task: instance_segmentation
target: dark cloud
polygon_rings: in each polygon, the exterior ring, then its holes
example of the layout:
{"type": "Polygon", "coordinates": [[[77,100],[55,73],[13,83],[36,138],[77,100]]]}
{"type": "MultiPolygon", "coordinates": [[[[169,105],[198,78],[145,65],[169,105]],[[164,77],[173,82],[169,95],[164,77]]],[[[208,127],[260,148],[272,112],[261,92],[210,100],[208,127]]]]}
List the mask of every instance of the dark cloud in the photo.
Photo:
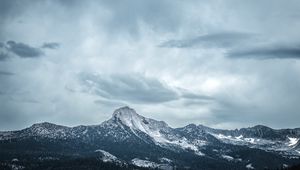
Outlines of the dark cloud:
{"type": "Polygon", "coordinates": [[[272,47],[263,47],[248,49],[234,50],[230,51],[227,55],[227,57],[231,58],[250,59],[300,59],[300,47],[296,47],[278,46],[274,46],[272,47]]]}
{"type": "Polygon", "coordinates": [[[193,93],[188,91],[184,89],[179,89],[175,90],[165,85],[158,80],[157,79],[149,78],[139,75],[118,75],[120,74],[107,76],[101,75],[85,74],[81,74],[80,78],[83,84],[87,87],[84,91],[90,93],[98,95],[106,100],[100,99],[94,102],[109,105],[115,105],[120,106],[124,105],[124,102],[141,103],[161,103],[183,99],[184,105],[202,104],[214,101],[214,97],[193,93]]]}
{"type": "Polygon", "coordinates": [[[107,76],[87,74],[81,74],[80,78],[83,83],[87,87],[86,91],[91,92],[104,98],[109,99],[123,101],[128,101],[136,103],[157,103],[166,102],[178,99],[178,94],[174,91],[164,85],[159,81],[155,79],[151,78],[147,78],[139,75],[113,75],[107,76]]]}
{"type": "Polygon", "coordinates": [[[189,106],[205,105],[206,104],[215,102],[217,100],[214,97],[201,94],[193,93],[185,89],[178,89],[180,92],[180,98],[183,99],[183,104],[188,107],[189,106]]]}
{"type": "Polygon", "coordinates": [[[26,4],[21,1],[13,0],[1,0],[0,11],[0,17],[1,19],[5,19],[6,17],[10,17],[15,16],[15,14],[20,12],[20,11],[25,8],[24,7],[26,4]],[[24,8],[19,8],[23,5],[25,5],[22,7],[24,8]],[[16,8],[18,9],[20,10],[16,10],[16,8]]]}
{"type": "Polygon", "coordinates": [[[184,93],[186,94],[182,94],[181,97],[186,99],[197,100],[215,100],[215,98],[210,96],[202,95],[191,93],[184,93]]]}
{"type": "Polygon", "coordinates": [[[47,42],[49,43],[44,43],[42,46],[42,48],[52,49],[56,49],[60,47],[60,44],[55,42],[47,42]]]}
{"type": "Polygon", "coordinates": [[[205,105],[207,105],[211,102],[204,100],[183,100],[183,106],[188,107],[193,106],[197,107],[205,105]]]}
{"type": "Polygon", "coordinates": [[[248,58],[257,59],[300,59],[300,47],[291,45],[277,45],[270,42],[266,41],[264,45],[253,48],[249,48],[250,44],[259,44],[261,41],[257,35],[248,33],[232,32],[221,32],[223,33],[209,34],[204,35],[194,38],[179,40],[170,40],[163,43],[159,45],[159,47],[172,48],[191,48],[195,47],[214,48],[228,48],[228,52],[225,54],[229,58],[237,58],[250,59],[248,58]]]}
{"type": "Polygon", "coordinates": [[[26,44],[22,43],[18,43],[14,41],[9,41],[5,44],[7,44],[7,47],[8,51],[9,51],[19,56],[19,57],[28,58],[34,58],[39,57],[43,55],[43,52],[38,48],[32,47],[26,44]]]}
{"type": "Polygon", "coordinates": [[[15,74],[11,72],[3,71],[0,70],[0,77],[1,75],[4,76],[10,76],[15,75],[15,74]]]}
{"type": "Polygon", "coordinates": [[[9,0],[1,0],[0,3],[0,41],[8,38],[7,34],[5,32],[5,26],[11,22],[12,20],[18,18],[26,9],[27,11],[27,7],[31,5],[34,2],[28,3],[28,1],[9,0]]]}
{"type": "Polygon", "coordinates": [[[55,49],[59,48],[60,44],[55,42],[45,43],[40,47],[42,48],[33,47],[27,44],[20,42],[10,41],[5,42],[7,43],[0,42],[0,61],[4,61],[11,57],[12,54],[14,54],[22,58],[36,58],[40,57],[44,55],[44,53],[43,49],[55,49]]]}
{"type": "Polygon", "coordinates": [[[9,57],[10,56],[6,53],[0,51],[0,61],[6,61],[9,57]]]}
{"type": "Polygon", "coordinates": [[[209,96],[199,94],[195,94],[191,93],[189,94],[183,95],[182,94],[181,99],[183,106],[190,107],[190,106],[195,107],[193,106],[197,107],[205,105],[210,105],[214,104],[218,102],[216,98],[209,96]]]}
{"type": "Polygon", "coordinates": [[[189,48],[198,46],[207,47],[216,47],[225,48],[234,46],[239,44],[242,42],[248,41],[256,36],[252,35],[254,34],[235,32],[220,32],[222,33],[208,34],[204,35],[194,38],[179,40],[170,40],[163,43],[159,45],[159,47],[174,48],[189,48]]]}
{"type": "Polygon", "coordinates": [[[0,42],[0,61],[4,61],[8,59],[9,57],[5,48],[5,44],[2,42],[0,42]]]}

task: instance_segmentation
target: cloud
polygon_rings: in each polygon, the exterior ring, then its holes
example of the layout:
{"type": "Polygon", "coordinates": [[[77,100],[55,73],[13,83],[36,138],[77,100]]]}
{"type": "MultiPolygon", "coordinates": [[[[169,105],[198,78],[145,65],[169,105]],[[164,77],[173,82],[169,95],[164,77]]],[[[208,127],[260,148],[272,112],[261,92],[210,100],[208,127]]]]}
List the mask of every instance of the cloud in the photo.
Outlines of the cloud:
{"type": "Polygon", "coordinates": [[[3,22],[4,19],[10,18],[15,16],[25,9],[27,8],[23,8],[29,4],[20,1],[12,0],[3,0],[1,1],[0,10],[0,19],[3,19],[0,22],[3,22]]]}
{"type": "Polygon", "coordinates": [[[0,43],[0,61],[6,61],[9,57],[8,53],[5,47],[5,44],[1,42],[0,43]]]}
{"type": "Polygon", "coordinates": [[[141,24],[145,24],[150,27],[154,30],[160,32],[171,32],[178,29],[179,25],[183,18],[180,14],[180,12],[182,9],[179,2],[172,1],[168,0],[164,1],[156,0],[149,1],[145,0],[118,0],[116,1],[97,1],[96,4],[108,11],[110,15],[110,18],[104,26],[106,27],[108,31],[114,33],[110,35],[118,34],[123,35],[128,33],[133,36],[136,37],[140,36],[140,28],[141,24]]]}
{"type": "Polygon", "coordinates": [[[56,49],[60,47],[60,44],[55,42],[47,42],[49,43],[44,43],[42,46],[42,48],[52,49],[56,49]]]}
{"type": "Polygon", "coordinates": [[[15,75],[15,74],[11,72],[3,71],[0,70],[0,77],[1,75],[4,76],[10,76],[15,75]]]}
{"type": "Polygon", "coordinates": [[[17,42],[13,41],[10,40],[5,43],[0,42],[0,61],[4,61],[11,57],[12,55],[13,54],[22,58],[38,58],[44,55],[44,53],[43,49],[56,49],[60,47],[59,43],[53,42],[48,43],[44,43],[41,47],[42,48],[34,47],[33,47],[27,44],[21,42],[17,42]]]}
{"type": "Polygon", "coordinates": [[[256,36],[253,36],[255,35],[249,33],[231,32],[221,32],[219,33],[207,34],[199,36],[192,38],[180,40],[171,40],[164,42],[163,43],[159,45],[159,47],[172,48],[189,48],[196,47],[221,48],[226,48],[238,45],[241,43],[248,41],[256,36]]]}
{"type": "Polygon", "coordinates": [[[164,120],[174,127],[183,126],[189,123],[200,123],[212,126],[230,123],[233,128],[259,124],[265,124],[275,127],[299,127],[299,87],[300,62],[288,59],[297,59],[299,46],[299,1],[293,0],[287,2],[278,0],[225,1],[213,0],[195,1],[151,0],[120,0],[108,1],[104,0],[72,1],[59,0],[43,1],[31,0],[27,1],[11,0],[0,0],[0,53],[0,67],[2,71],[0,75],[0,105],[1,129],[11,129],[22,128],[38,121],[48,121],[72,126],[82,124],[97,124],[107,119],[112,111],[121,105],[128,105],[134,108],[140,113],[159,120],[164,120]],[[12,47],[7,44],[7,40],[13,40],[12,47]],[[88,74],[96,72],[100,75],[88,74]],[[78,76],[81,72],[88,75],[82,75],[78,76]]]}
{"type": "Polygon", "coordinates": [[[203,105],[211,103],[213,103],[217,102],[217,99],[215,97],[201,94],[194,92],[189,91],[185,89],[180,88],[178,89],[180,94],[180,99],[182,99],[184,105],[188,107],[193,105],[196,106],[203,105]]]}
{"type": "Polygon", "coordinates": [[[199,100],[207,100],[205,101],[215,100],[215,98],[210,96],[205,95],[201,95],[193,93],[184,93],[186,94],[182,94],[181,97],[186,99],[199,100]]]}
{"type": "Polygon", "coordinates": [[[10,56],[6,53],[0,51],[0,61],[6,61],[9,57],[10,56]]]}
{"type": "Polygon", "coordinates": [[[86,92],[90,92],[107,99],[119,101],[124,101],[136,103],[159,103],[166,102],[178,99],[178,94],[174,91],[156,79],[144,77],[140,75],[113,75],[107,76],[103,75],[81,74],[80,78],[83,84],[87,87],[86,92]]]}
{"type": "Polygon", "coordinates": [[[249,49],[245,48],[246,49],[234,50],[230,51],[227,55],[227,57],[235,59],[281,59],[300,59],[300,47],[286,46],[274,46],[270,47],[261,47],[249,49]]]}
{"type": "Polygon", "coordinates": [[[22,43],[18,43],[14,41],[7,41],[7,47],[8,51],[9,51],[19,56],[19,57],[26,58],[34,58],[39,57],[43,55],[43,52],[38,48],[32,47],[26,44],[22,43]]]}
{"type": "Polygon", "coordinates": [[[215,98],[210,96],[199,94],[189,91],[185,89],[172,88],[156,79],[147,77],[137,74],[129,74],[121,75],[123,74],[105,75],[95,74],[81,73],[79,77],[81,82],[85,87],[82,92],[94,94],[101,97],[103,99],[98,99],[94,102],[107,105],[118,107],[117,106],[136,104],[162,104],[162,103],[175,101],[180,102],[180,101],[186,106],[198,104],[205,104],[215,102],[215,98]]]}
{"type": "Polygon", "coordinates": [[[266,40],[262,41],[263,38],[255,34],[236,32],[220,32],[222,33],[207,34],[194,38],[179,40],[171,40],[161,43],[158,47],[169,48],[197,48],[195,47],[202,48],[226,48],[228,52],[224,54],[226,57],[231,58],[254,59],[300,59],[300,47],[289,44],[281,45],[277,45],[270,41],[271,40],[266,40]],[[254,43],[257,47],[251,47],[254,43]]]}

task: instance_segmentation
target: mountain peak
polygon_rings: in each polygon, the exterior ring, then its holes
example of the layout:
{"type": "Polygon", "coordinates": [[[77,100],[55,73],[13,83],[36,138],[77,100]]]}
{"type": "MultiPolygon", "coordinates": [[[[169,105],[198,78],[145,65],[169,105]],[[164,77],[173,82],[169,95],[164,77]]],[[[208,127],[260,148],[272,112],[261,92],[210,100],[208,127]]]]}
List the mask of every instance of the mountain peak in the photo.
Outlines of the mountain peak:
{"type": "Polygon", "coordinates": [[[136,111],[128,106],[125,106],[120,108],[115,110],[113,114],[113,116],[117,116],[119,117],[132,115],[137,114],[136,111]]]}
{"type": "Polygon", "coordinates": [[[159,131],[159,129],[162,129],[169,128],[167,124],[165,122],[147,118],[140,115],[133,109],[127,106],[123,107],[122,107],[114,111],[113,116],[111,120],[116,121],[117,121],[123,125],[127,126],[128,127],[133,130],[139,130],[148,134],[150,133],[153,134],[154,132],[152,131],[159,131]]]}
{"type": "Polygon", "coordinates": [[[121,120],[126,120],[128,121],[138,117],[143,117],[141,116],[138,114],[137,114],[135,110],[127,106],[123,106],[125,107],[122,107],[118,109],[115,110],[113,114],[113,118],[117,118],[121,120]]]}
{"type": "Polygon", "coordinates": [[[137,114],[135,110],[127,106],[124,106],[114,111],[113,115],[113,119],[116,119],[120,121],[125,125],[130,126],[128,127],[133,127],[140,123],[141,121],[145,119],[144,117],[138,114],[137,114]]]}

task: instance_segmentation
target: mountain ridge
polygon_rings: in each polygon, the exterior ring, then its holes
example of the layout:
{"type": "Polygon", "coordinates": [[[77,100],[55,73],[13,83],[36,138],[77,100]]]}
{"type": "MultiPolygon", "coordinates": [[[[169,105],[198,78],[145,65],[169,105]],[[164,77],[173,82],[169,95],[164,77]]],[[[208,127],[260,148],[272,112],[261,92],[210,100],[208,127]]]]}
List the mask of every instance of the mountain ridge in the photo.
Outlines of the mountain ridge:
{"type": "Polygon", "coordinates": [[[157,167],[183,167],[187,166],[194,170],[201,165],[214,170],[218,165],[224,169],[230,169],[233,167],[238,167],[238,169],[247,169],[250,165],[256,168],[269,167],[276,168],[284,164],[291,165],[296,162],[300,161],[300,129],[282,129],[276,130],[265,126],[259,125],[253,127],[230,130],[216,129],[201,125],[189,124],[183,127],[177,128],[173,128],[163,121],[159,121],[141,116],[132,108],[127,106],[115,110],[111,118],[98,125],[68,127],[47,122],[37,123],[27,128],[21,130],[0,132],[0,147],[4,148],[2,154],[18,153],[22,155],[25,152],[36,152],[42,154],[46,151],[52,153],[67,155],[90,155],[100,157],[95,151],[100,150],[106,155],[114,155],[117,159],[124,160],[126,165],[134,163],[138,165],[145,164],[157,167]],[[172,160],[169,166],[162,166],[160,162],[162,158],[172,160]],[[271,161],[263,163],[261,159],[272,159],[271,161]],[[23,143],[27,143],[28,148],[22,148],[23,143]]]}

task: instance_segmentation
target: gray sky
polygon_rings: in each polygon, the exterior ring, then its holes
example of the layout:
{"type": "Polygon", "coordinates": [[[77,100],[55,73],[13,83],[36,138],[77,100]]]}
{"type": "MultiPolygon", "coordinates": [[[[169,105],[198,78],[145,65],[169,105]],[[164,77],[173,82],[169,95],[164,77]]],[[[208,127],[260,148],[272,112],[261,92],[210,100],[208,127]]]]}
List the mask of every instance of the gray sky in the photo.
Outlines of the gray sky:
{"type": "Polygon", "coordinates": [[[124,105],[128,105],[144,116],[165,121],[173,127],[183,126],[192,123],[201,124],[221,128],[237,128],[263,124],[275,128],[300,127],[300,2],[296,0],[283,1],[279,0],[226,0],[177,1],[171,0],[90,0],[85,1],[49,0],[42,1],[38,0],[0,0],[0,130],[20,129],[37,122],[45,121],[72,126],[83,124],[98,124],[110,118],[113,110],[124,105]]]}

